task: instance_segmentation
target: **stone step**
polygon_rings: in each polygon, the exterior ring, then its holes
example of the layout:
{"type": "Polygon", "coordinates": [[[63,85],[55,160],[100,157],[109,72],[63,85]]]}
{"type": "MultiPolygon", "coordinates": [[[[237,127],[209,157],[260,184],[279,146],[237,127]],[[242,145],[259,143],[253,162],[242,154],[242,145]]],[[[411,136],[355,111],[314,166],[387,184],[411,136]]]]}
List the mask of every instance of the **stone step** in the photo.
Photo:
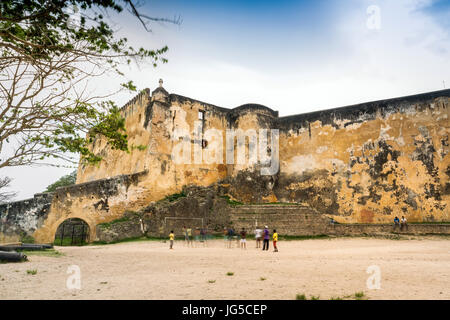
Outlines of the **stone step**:
{"type": "Polygon", "coordinates": [[[285,209],[289,209],[296,208],[294,209],[310,208],[309,206],[299,205],[272,205],[262,204],[259,204],[255,205],[238,205],[233,207],[233,209],[240,209],[259,208],[266,208],[277,209],[281,208],[285,209]]]}

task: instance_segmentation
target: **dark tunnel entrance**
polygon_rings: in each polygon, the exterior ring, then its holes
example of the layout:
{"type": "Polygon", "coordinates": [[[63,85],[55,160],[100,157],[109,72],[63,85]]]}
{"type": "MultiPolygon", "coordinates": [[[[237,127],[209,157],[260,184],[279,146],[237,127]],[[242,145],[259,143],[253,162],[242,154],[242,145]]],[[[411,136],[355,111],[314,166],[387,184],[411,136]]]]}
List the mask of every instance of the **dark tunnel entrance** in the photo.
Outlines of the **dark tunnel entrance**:
{"type": "Polygon", "coordinates": [[[89,241],[89,226],[86,222],[81,219],[77,218],[71,218],[66,220],[58,226],[55,236],[54,244],[62,246],[78,246],[87,244],[89,241]]]}

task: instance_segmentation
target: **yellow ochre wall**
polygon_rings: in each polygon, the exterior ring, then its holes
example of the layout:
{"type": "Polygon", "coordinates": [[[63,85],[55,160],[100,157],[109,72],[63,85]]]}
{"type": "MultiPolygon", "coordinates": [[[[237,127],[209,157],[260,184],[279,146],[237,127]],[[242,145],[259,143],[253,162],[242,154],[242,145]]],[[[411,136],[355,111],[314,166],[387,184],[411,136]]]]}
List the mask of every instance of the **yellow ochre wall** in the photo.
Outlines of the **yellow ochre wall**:
{"type": "MultiPolygon", "coordinates": [[[[104,157],[99,166],[79,164],[76,186],[59,191],[59,196],[53,198],[50,211],[44,223],[34,234],[37,240],[44,242],[52,241],[58,225],[67,218],[78,217],[88,222],[91,230],[91,239],[95,238],[95,225],[118,218],[127,210],[137,210],[168,195],[181,191],[184,185],[208,186],[219,181],[230,183],[230,197],[243,202],[292,202],[306,204],[339,222],[358,223],[380,223],[391,222],[395,216],[406,216],[409,221],[448,221],[450,193],[449,116],[450,90],[436,92],[281,118],[277,112],[260,105],[247,105],[232,109],[226,109],[192,99],[168,93],[161,87],[152,92],[145,90],[124,106],[122,112],[125,118],[130,149],[129,153],[111,150],[102,138],[96,138],[91,148],[104,157]],[[215,128],[223,132],[223,160],[226,152],[225,129],[279,129],[280,171],[272,177],[258,177],[258,166],[218,163],[178,164],[171,160],[172,149],[180,142],[172,138],[173,130],[183,128],[191,132],[200,110],[205,112],[204,130],[215,128]],[[98,181],[108,181],[122,175],[134,175],[132,179],[112,183],[106,193],[100,183],[96,192],[91,190],[98,181]]],[[[191,146],[202,142],[191,138],[191,146]]],[[[208,146],[202,151],[210,152],[208,146]]]]}

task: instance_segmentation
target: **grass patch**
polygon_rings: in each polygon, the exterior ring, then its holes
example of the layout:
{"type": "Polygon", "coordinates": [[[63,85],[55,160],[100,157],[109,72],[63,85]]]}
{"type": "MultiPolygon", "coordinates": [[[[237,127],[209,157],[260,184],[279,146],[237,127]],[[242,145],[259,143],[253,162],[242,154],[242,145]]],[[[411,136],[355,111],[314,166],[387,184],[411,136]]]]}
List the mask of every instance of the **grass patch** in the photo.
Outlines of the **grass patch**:
{"type": "Polygon", "coordinates": [[[356,300],[360,300],[365,297],[365,296],[364,292],[356,292],[354,295],[354,296],[356,300]]]}
{"type": "MultiPolygon", "coordinates": [[[[110,242],[102,241],[95,241],[89,244],[90,245],[104,245],[121,243],[132,242],[154,241],[160,241],[162,240],[158,237],[131,237],[133,238],[128,238],[110,242]]],[[[163,240],[168,240],[165,238],[163,238],[163,240]]],[[[175,238],[177,239],[181,239],[181,237],[179,238],[175,238]]],[[[184,236],[183,239],[184,241],[184,236]]]]}
{"type": "Polygon", "coordinates": [[[227,272],[226,275],[229,276],[233,276],[234,274],[234,272],[227,272]]]}
{"type": "Polygon", "coordinates": [[[27,270],[26,272],[28,273],[26,274],[35,275],[37,274],[37,270],[35,269],[31,270],[27,270]]]}
{"type": "Polygon", "coordinates": [[[307,300],[306,295],[304,294],[297,294],[296,296],[296,300],[307,300]]]}
{"type": "Polygon", "coordinates": [[[38,256],[56,257],[60,257],[65,255],[64,254],[54,249],[47,249],[40,251],[32,250],[34,251],[24,250],[20,252],[22,252],[28,256],[33,256],[31,255],[38,256]]]}
{"type": "Polygon", "coordinates": [[[107,229],[111,227],[113,225],[117,223],[126,222],[130,220],[130,218],[128,217],[123,217],[116,219],[109,222],[101,223],[97,225],[103,229],[107,229]]]}
{"type": "Polygon", "coordinates": [[[208,280],[208,283],[212,284],[216,282],[216,280],[208,280]]]}
{"type": "Polygon", "coordinates": [[[341,297],[331,297],[330,300],[343,300],[343,298],[341,297]]]}
{"type": "Polygon", "coordinates": [[[330,236],[328,235],[323,234],[319,235],[303,235],[295,236],[285,235],[281,235],[279,236],[279,240],[283,240],[287,241],[294,240],[302,240],[319,239],[323,239],[330,238],[330,236]]]}
{"type": "Polygon", "coordinates": [[[244,205],[244,203],[230,199],[230,197],[228,196],[222,196],[220,197],[226,199],[228,204],[232,206],[244,205]]]}
{"type": "Polygon", "coordinates": [[[320,300],[320,296],[312,296],[311,295],[310,300],[320,300]]]}
{"type": "Polygon", "coordinates": [[[24,243],[28,243],[31,244],[35,243],[35,239],[31,236],[27,235],[23,235],[20,239],[20,242],[24,243]]]}
{"type": "Polygon", "coordinates": [[[264,277],[260,277],[260,281],[264,281],[268,279],[264,277]]]}
{"type": "Polygon", "coordinates": [[[85,241],[80,241],[80,239],[75,238],[74,241],[75,243],[72,244],[72,238],[70,237],[64,237],[62,240],[62,242],[60,238],[54,240],[53,245],[62,246],[82,246],[87,244],[87,242],[85,241]]]}
{"type": "Polygon", "coordinates": [[[186,197],[186,195],[183,190],[182,192],[166,196],[163,200],[164,201],[166,201],[173,202],[179,199],[180,198],[186,197]]]}

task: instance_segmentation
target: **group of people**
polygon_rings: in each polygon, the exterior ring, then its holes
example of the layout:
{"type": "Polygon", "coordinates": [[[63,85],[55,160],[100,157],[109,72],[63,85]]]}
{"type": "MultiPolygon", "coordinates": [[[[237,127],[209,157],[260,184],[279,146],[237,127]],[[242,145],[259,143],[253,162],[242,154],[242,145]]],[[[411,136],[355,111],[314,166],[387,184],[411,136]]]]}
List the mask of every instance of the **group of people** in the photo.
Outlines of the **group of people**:
{"type": "MultiPolygon", "coordinates": [[[[257,227],[254,231],[257,249],[261,248],[261,240],[263,243],[262,251],[269,251],[269,245],[270,239],[272,235],[272,237],[274,252],[278,252],[277,244],[278,240],[278,234],[275,228],[271,235],[267,225],[264,229],[257,227]]],[[[247,232],[244,228],[237,234],[233,228],[229,227],[230,228],[224,230],[225,236],[228,241],[227,247],[232,248],[232,240],[235,239],[239,242],[239,247],[242,249],[247,249],[247,232]]],[[[193,239],[194,237],[192,228],[184,226],[183,231],[185,239],[186,246],[193,246],[193,239]]],[[[197,228],[194,232],[200,236],[195,238],[198,239],[206,245],[207,235],[207,230],[203,228],[199,229],[197,228]]],[[[175,235],[173,230],[171,230],[169,236],[170,248],[172,251],[174,245],[175,235]]]]}
{"type": "Polygon", "coordinates": [[[396,216],[394,219],[394,230],[398,228],[400,228],[400,231],[406,230],[408,229],[407,225],[407,221],[405,217],[403,216],[402,216],[401,220],[396,216]]]}
{"type": "MultiPolygon", "coordinates": [[[[246,244],[247,232],[243,227],[239,234],[236,234],[235,230],[231,227],[225,230],[226,239],[228,240],[228,248],[232,248],[232,239],[240,240],[240,249],[245,249],[247,248],[246,244]]],[[[269,250],[270,232],[267,225],[264,229],[257,227],[254,231],[255,238],[256,242],[256,248],[261,248],[261,241],[263,242],[263,246],[262,250],[269,250]]],[[[272,233],[272,237],[274,252],[278,252],[277,244],[278,240],[278,234],[275,228],[272,233]]]]}
{"type": "MultiPolygon", "coordinates": [[[[193,240],[200,241],[205,247],[207,244],[207,230],[204,228],[196,228],[194,231],[192,228],[184,226],[183,228],[183,232],[185,240],[185,244],[189,247],[189,246],[193,247],[195,245],[194,244],[193,240]]],[[[169,236],[170,245],[170,249],[173,249],[174,239],[175,239],[175,235],[173,230],[171,230],[169,236]]]]}

